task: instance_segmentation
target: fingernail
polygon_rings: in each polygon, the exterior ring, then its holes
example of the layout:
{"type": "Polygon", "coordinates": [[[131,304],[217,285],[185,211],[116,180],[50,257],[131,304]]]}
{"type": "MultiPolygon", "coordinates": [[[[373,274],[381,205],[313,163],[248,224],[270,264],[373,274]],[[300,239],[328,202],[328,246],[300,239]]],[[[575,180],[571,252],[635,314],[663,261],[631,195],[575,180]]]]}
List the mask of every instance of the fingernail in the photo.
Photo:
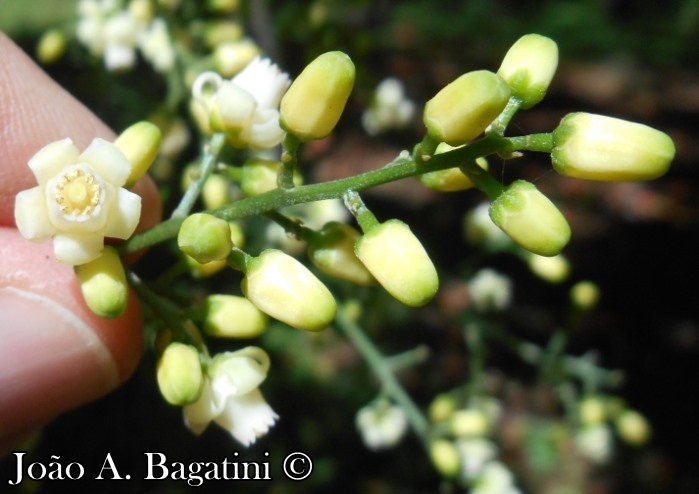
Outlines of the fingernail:
{"type": "Polygon", "coordinates": [[[110,352],[93,330],[74,314],[58,303],[44,296],[11,287],[0,288],[0,438],[22,429],[46,422],[61,413],[93,399],[116,387],[118,383],[118,371],[110,352]]]}

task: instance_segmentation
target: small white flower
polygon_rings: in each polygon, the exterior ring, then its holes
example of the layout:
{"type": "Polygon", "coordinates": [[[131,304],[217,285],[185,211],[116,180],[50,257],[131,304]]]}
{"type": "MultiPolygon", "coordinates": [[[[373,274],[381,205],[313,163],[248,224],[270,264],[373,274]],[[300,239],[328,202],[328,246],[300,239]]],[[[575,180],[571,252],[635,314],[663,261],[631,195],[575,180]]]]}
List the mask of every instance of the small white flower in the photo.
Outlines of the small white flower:
{"type": "Polygon", "coordinates": [[[201,434],[212,420],[230,433],[238,441],[245,446],[253,444],[257,438],[267,433],[279,417],[265,401],[258,387],[265,380],[270,364],[269,355],[259,347],[247,347],[235,352],[228,352],[214,356],[208,370],[208,379],[205,380],[202,393],[198,401],[184,407],[185,424],[196,434],[201,434]]]}
{"type": "Polygon", "coordinates": [[[495,444],[489,440],[481,438],[466,438],[457,440],[455,444],[461,458],[462,464],[462,475],[465,479],[470,480],[480,475],[486,465],[495,458],[497,451],[495,444]]]}
{"type": "Polygon", "coordinates": [[[521,494],[521,491],[514,486],[512,472],[500,462],[492,461],[487,464],[469,492],[472,494],[521,494]]]}
{"type": "Polygon", "coordinates": [[[478,271],[474,277],[468,282],[468,286],[472,301],[475,307],[480,310],[498,310],[506,308],[510,304],[512,293],[512,282],[508,277],[499,273],[492,269],[486,268],[478,271]]]}
{"type": "Polygon", "coordinates": [[[139,39],[139,47],[145,59],[150,62],[155,70],[161,73],[167,72],[175,66],[176,55],[173,44],[170,38],[165,21],[160,18],[156,18],[152,22],[148,29],[143,32],[139,39]]]}
{"type": "Polygon", "coordinates": [[[113,143],[97,137],[81,154],[70,138],[66,138],[49,144],[40,150],[27,163],[38,181],[38,186],[18,193],[15,202],[15,220],[20,233],[26,238],[34,242],[41,242],[52,237],[57,260],[66,264],[81,265],[99,257],[103,249],[105,237],[125,239],[130,237],[138,224],[141,208],[141,197],[123,188],[131,170],[132,165],[113,143]]]}
{"type": "Polygon", "coordinates": [[[195,101],[204,108],[213,127],[221,127],[214,129],[225,132],[231,144],[238,147],[248,147],[259,150],[272,148],[280,144],[284,136],[284,132],[279,125],[279,102],[291,83],[288,75],[269,60],[257,57],[231,80],[225,80],[215,72],[204,72],[195,80],[192,91],[195,101]],[[213,89],[212,94],[206,94],[209,89],[213,89]]]}
{"type": "Polygon", "coordinates": [[[611,429],[607,424],[602,423],[585,427],[578,432],[575,437],[575,444],[582,456],[595,463],[600,464],[607,463],[611,458],[613,450],[613,434],[611,429]]]}
{"type": "Polygon", "coordinates": [[[356,425],[366,446],[372,450],[378,450],[390,448],[398,443],[404,435],[407,429],[407,419],[402,409],[385,401],[379,401],[381,402],[369,404],[358,411],[356,418],[356,425]]]}
{"type": "Polygon", "coordinates": [[[364,113],[362,117],[362,123],[366,131],[371,135],[375,135],[385,131],[404,127],[409,123],[415,112],[415,104],[405,97],[403,85],[398,79],[392,78],[386,78],[376,88],[373,104],[364,113]]]}

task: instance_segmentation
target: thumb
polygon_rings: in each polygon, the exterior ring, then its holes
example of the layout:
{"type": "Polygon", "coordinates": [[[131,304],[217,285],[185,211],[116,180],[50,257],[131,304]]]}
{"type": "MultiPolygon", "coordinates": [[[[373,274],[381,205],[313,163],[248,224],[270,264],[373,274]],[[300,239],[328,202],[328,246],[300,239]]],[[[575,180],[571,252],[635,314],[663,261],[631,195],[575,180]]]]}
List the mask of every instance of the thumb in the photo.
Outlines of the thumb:
{"type": "Polygon", "coordinates": [[[96,318],[84,303],[72,267],[55,262],[50,243],[37,245],[27,242],[14,229],[0,228],[0,348],[0,451],[12,437],[46,423],[58,414],[94,399],[113,389],[131,373],[140,356],[142,323],[137,301],[132,297],[124,315],[114,320],[96,318]]]}

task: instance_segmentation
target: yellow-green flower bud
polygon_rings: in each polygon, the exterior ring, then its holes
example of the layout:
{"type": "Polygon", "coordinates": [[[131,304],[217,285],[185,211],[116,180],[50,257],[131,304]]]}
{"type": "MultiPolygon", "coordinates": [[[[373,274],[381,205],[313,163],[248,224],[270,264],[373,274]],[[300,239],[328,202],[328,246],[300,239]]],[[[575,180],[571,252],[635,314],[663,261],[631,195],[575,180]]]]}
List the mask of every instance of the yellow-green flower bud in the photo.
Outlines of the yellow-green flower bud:
{"type": "Polygon", "coordinates": [[[105,246],[102,255],[96,259],[85,264],[75,266],[75,272],[84,298],[89,308],[97,315],[107,318],[115,318],[123,314],[128,302],[128,286],[123,266],[116,250],[109,246],[105,246]]]}
{"type": "MultiPolygon", "coordinates": [[[[267,160],[260,158],[255,158],[245,163],[242,168],[242,176],[240,182],[240,187],[247,196],[254,196],[276,189],[278,185],[277,183],[278,175],[281,164],[279,161],[271,160],[267,160]]],[[[293,177],[293,181],[296,186],[302,185],[303,181],[302,177],[298,171],[294,170],[293,177]]]]}
{"type": "Polygon", "coordinates": [[[571,231],[566,219],[553,203],[531,183],[523,180],[518,180],[509,185],[491,204],[489,214],[494,223],[499,227],[519,245],[529,251],[544,256],[553,256],[559,254],[570,239],[571,231]]]}
{"type": "Polygon", "coordinates": [[[579,403],[578,410],[579,417],[582,425],[587,426],[596,425],[606,421],[607,417],[607,412],[605,402],[600,398],[596,396],[588,396],[579,403]]]}
{"type": "Polygon", "coordinates": [[[183,252],[201,264],[213,261],[225,259],[233,247],[231,239],[230,227],[227,221],[206,213],[196,213],[187,217],[181,225],[177,238],[179,247],[183,252]]]}
{"type": "Polygon", "coordinates": [[[167,346],[157,364],[157,380],[160,391],[167,402],[173,405],[181,406],[195,402],[200,396],[203,385],[203,374],[198,351],[192,346],[177,342],[173,342],[167,346]]]}
{"type": "Polygon", "coordinates": [[[588,310],[594,307],[597,303],[600,296],[599,287],[594,283],[590,281],[580,281],[573,286],[570,291],[570,296],[571,300],[575,306],[581,309],[588,310]]]}
{"type": "Polygon", "coordinates": [[[571,269],[570,263],[565,256],[561,255],[551,256],[550,257],[537,255],[529,252],[526,260],[532,272],[541,278],[551,283],[560,283],[567,279],[570,273],[571,269]]]}
{"type": "Polygon", "coordinates": [[[394,218],[372,228],[357,241],[355,248],[356,255],[384,288],[394,297],[405,305],[417,307],[427,304],[434,296],[438,290],[439,282],[435,267],[421,243],[406,224],[394,218]]]}
{"type": "Polygon", "coordinates": [[[545,95],[558,66],[558,46],[552,39],[536,34],[529,34],[520,38],[507,52],[497,73],[506,81],[512,90],[512,95],[522,101],[521,108],[526,109],[530,108],[541,101],[545,95]]]}
{"type": "Polygon", "coordinates": [[[281,116],[280,121],[281,127],[304,141],[323,138],[330,134],[339,120],[354,85],[355,73],[355,66],[348,55],[339,51],[332,51],[320,55],[309,64],[295,80],[281,100],[280,109],[281,116]]]}
{"type": "Polygon", "coordinates": [[[309,246],[308,255],[313,264],[322,271],[331,276],[361,285],[371,285],[376,282],[372,275],[357,257],[354,251],[354,246],[362,234],[351,226],[343,223],[331,222],[324,225],[322,229],[309,240],[309,246]]]}
{"type": "MultiPolygon", "coordinates": [[[[429,172],[421,175],[419,179],[423,185],[431,189],[446,192],[466,190],[474,187],[473,181],[457,167],[448,169],[429,172]]],[[[435,154],[440,154],[457,148],[442,142],[436,148],[435,154]]],[[[487,170],[488,166],[487,159],[480,157],[475,160],[482,169],[487,170]]]]}
{"type": "Polygon", "coordinates": [[[226,205],[231,201],[231,184],[227,178],[219,174],[212,174],[205,180],[201,193],[201,198],[206,209],[217,209],[226,205]]]}
{"type": "Polygon", "coordinates": [[[671,138],[665,133],[641,124],[605,116],[586,113],[571,113],[564,117],[553,133],[552,163],[557,172],[566,176],[583,179],[613,181],[638,181],[655,179],[666,173],[675,154],[675,147],[671,138]]]}
{"type": "Polygon", "coordinates": [[[335,317],[337,309],[335,299],[325,285],[307,268],[297,260],[281,251],[272,248],[264,251],[257,257],[248,262],[246,275],[241,283],[242,291],[253,304],[270,316],[298,329],[313,331],[319,331],[331,324],[335,317]]]}
{"type": "Polygon", "coordinates": [[[65,53],[67,45],[67,37],[63,32],[57,29],[52,29],[42,35],[36,48],[36,56],[39,61],[44,64],[51,64],[57,62],[65,53]]]}
{"type": "Polygon", "coordinates": [[[213,61],[216,71],[225,77],[231,77],[238,73],[248,65],[255,57],[259,56],[261,51],[259,46],[253,41],[249,39],[243,39],[235,41],[228,41],[217,44],[214,50],[213,57],[213,61]]]}
{"type": "Polygon", "coordinates": [[[224,269],[228,265],[225,259],[211,261],[203,264],[188,255],[184,254],[184,258],[187,265],[189,267],[190,273],[193,277],[198,279],[207,278],[215,274],[224,269]]]}
{"type": "Polygon", "coordinates": [[[453,478],[457,476],[461,469],[461,459],[458,451],[455,445],[451,441],[444,439],[437,439],[430,444],[429,453],[431,459],[437,471],[445,478],[453,478]]]}
{"type": "Polygon", "coordinates": [[[234,338],[253,338],[262,334],[267,327],[268,317],[246,298],[232,295],[211,295],[206,298],[204,309],[206,314],[203,324],[204,332],[212,336],[234,338]]]}
{"type": "Polygon", "coordinates": [[[454,412],[451,417],[450,423],[450,427],[453,434],[458,437],[480,437],[486,435],[491,427],[488,419],[482,411],[474,409],[463,409],[454,412]]]}
{"type": "Polygon", "coordinates": [[[456,408],[456,401],[453,396],[446,394],[439,394],[430,404],[428,410],[428,416],[432,422],[442,422],[450,419],[456,408]]]}
{"type": "Polygon", "coordinates": [[[633,410],[626,410],[616,419],[615,424],[618,434],[623,441],[633,446],[641,446],[647,442],[651,435],[651,428],[646,418],[638,412],[633,410]]]}
{"type": "Polygon", "coordinates": [[[125,156],[132,165],[131,171],[124,187],[132,187],[148,170],[155,160],[159,150],[162,139],[162,134],[159,128],[155,125],[146,121],[142,121],[132,125],[122,132],[113,143],[125,156]]]}
{"type": "Polygon", "coordinates": [[[438,142],[445,142],[451,145],[460,145],[475,139],[490,125],[506,106],[511,93],[510,88],[501,77],[489,71],[481,70],[467,73],[461,76],[446,86],[427,102],[424,110],[423,119],[429,135],[438,142]]]}

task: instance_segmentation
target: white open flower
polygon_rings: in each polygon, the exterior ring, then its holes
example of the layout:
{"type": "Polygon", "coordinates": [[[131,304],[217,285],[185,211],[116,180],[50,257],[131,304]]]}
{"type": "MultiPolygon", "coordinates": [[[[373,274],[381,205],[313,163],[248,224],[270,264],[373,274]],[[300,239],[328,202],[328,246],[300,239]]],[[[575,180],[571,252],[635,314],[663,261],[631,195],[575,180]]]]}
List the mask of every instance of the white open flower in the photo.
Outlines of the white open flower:
{"type": "Polygon", "coordinates": [[[38,186],[18,193],[15,202],[15,222],[21,234],[30,241],[41,242],[53,237],[55,255],[58,261],[73,265],[81,265],[99,257],[103,249],[105,237],[125,239],[132,235],[139,221],[141,209],[141,197],[123,188],[132,168],[131,164],[120,150],[111,142],[97,138],[81,153],[70,138],[66,138],[49,144],[37,152],[27,163],[38,181],[38,186]]]}
{"type": "Polygon", "coordinates": [[[402,408],[391,404],[389,402],[381,400],[381,401],[369,404],[358,411],[356,418],[356,425],[366,446],[372,450],[377,450],[386,449],[395,446],[403,437],[407,430],[407,419],[402,408]]]}
{"type": "Polygon", "coordinates": [[[205,72],[198,76],[194,83],[192,91],[195,101],[205,109],[212,130],[224,132],[231,144],[237,147],[249,147],[253,149],[269,149],[280,144],[284,136],[284,132],[279,125],[279,102],[291,83],[288,75],[269,60],[257,57],[237,75],[232,80],[225,80],[215,72],[205,72]]]}
{"type": "Polygon", "coordinates": [[[212,420],[230,433],[237,441],[246,446],[253,444],[257,438],[267,433],[277,420],[278,416],[265,401],[258,387],[265,380],[270,364],[269,355],[259,347],[247,347],[235,352],[228,352],[214,356],[208,370],[208,379],[205,380],[201,396],[197,402],[184,407],[184,415],[187,426],[196,434],[201,434],[212,420]]]}

